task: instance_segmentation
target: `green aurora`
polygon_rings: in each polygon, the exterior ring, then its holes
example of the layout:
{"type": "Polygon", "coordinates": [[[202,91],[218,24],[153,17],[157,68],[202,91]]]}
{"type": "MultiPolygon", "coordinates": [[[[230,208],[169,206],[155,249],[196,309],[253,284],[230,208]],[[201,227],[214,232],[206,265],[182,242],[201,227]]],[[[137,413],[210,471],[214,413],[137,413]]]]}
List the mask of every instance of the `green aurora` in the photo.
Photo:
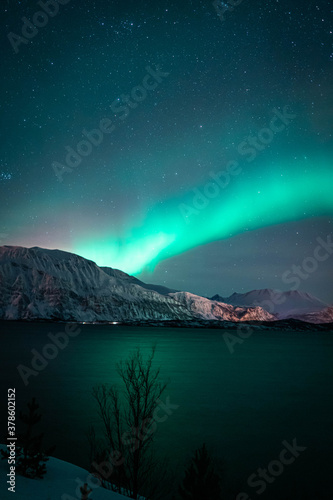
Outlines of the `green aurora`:
{"type": "Polygon", "coordinates": [[[76,241],[73,249],[76,253],[94,261],[99,265],[115,267],[131,274],[137,274],[147,267],[153,269],[160,261],[187,251],[197,246],[221,239],[227,239],[244,232],[288,222],[333,214],[333,204],[332,187],[333,175],[331,166],[322,161],[317,163],[311,162],[300,162],[297,169],[286,162],[282,167],[253,176],[250,180],[239,167],[239,175],[230,178],[229,184],[222,187],[210,178],[210,189],[206,184],[190,192],[184,199],[176,198],[170,199],[150,212],[142,223],[127,229],[121,237],[109,234],[92,239],[76,241]],[[214,196],[210,198],[204,195],[208,190],[214,196]]]}

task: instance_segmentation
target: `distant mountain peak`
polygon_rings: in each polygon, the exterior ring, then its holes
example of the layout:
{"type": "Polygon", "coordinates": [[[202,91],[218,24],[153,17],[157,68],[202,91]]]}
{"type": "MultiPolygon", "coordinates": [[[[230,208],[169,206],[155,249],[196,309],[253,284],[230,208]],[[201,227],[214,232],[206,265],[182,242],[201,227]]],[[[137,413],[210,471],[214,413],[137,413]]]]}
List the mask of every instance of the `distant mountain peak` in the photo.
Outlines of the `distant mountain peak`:
{"type": "Polygon", "coordinates": [[[280,318],[295,317],[299,317],[303,314],[309,314],[318,312],[326,308],[329,305],[316,297],[308,293],[297,290],[290,290],[285,292],[281,292],[273,289],[266,288],[257,290],[257,289],[244,293],[239,293],[235,292],[228,297],[223,297],[216,295],[211,298],[213,300],[220,300],[223,302],[237,306],[260,306],[280,318]]]}

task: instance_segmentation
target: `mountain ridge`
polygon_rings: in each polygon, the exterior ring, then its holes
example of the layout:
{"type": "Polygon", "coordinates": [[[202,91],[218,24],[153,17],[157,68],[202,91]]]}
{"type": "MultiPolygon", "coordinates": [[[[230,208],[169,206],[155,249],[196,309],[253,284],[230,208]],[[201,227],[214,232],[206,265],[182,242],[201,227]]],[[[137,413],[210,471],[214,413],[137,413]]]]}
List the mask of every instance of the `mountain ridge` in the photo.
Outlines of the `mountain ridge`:
{"type": "Polygon", "coordinates": [[[271,289],[253,290],[244,294],[235,293],[226,298],[216,295],[211,298],[202,297],[186,291],[179,291],[159,285],[147,284],[120,270],[109,267],[100,267],[94,262],[72,253],[56,249],[44,249],[39,247],[1,246],[0,251],[0,319],[20,319],[27,320],[38,319],[95,322],[112,321],[170,321],[211,320],[240,322],[241,321],[270,321],[293,318],[314,323],[324,323],[333,322],[333,309],[309,293],[296,291],[278,292],[271,289]]]}

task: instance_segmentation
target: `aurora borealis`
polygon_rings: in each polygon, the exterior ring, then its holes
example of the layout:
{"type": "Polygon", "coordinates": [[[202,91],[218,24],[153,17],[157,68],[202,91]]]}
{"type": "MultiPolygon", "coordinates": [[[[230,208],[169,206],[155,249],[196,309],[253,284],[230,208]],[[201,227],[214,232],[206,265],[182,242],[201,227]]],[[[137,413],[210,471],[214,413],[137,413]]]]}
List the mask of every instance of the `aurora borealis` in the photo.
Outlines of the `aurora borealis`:
{"type": "MultiPolygon", "coordinates": [[[[281,281],[284,271],[311,255],[318,236],[325,239],[332,231],[332,128],[333,25],[330,2],[275,1],[267,3],[243,0],[235,9],[226,12],[222,23],[212,3],[199,0],[143,2],[93,0],[84,5],[72,0],[61,5],[58,13],[27,43],[22,43],[16,54],[7,36],[11,32],[21,34],[22,16],[30,20],[41,7],[33,0],[2,3],[2,41],[1,126],[4,133],[0,155],[0,193],[1,199],[0,244],[57,248],[77,253],[102,265],[118,268],[148,281],[209,296],[266,287],[288,289],[281,281]],[[69,168],[64,159],[70,150],[77,155],[78,145],[104,123],[104,139],[81,150],[80,161],[69,168]],[[54,161],[67,167],[60,183],[53,168],[54,161]],[[166,75],[158,81],[153,75],[158,69],[166,75]]],[[[301,287],[325,300],[333,303],[332,263],[329,259],[301,287]]]]}
{"type": "MultiPolygon", "coordinates": [[[[127,236],[124,240],[112,238],[98,249],[93,242],[76,248],[77,252],[105,265],[110,257],[119,269],[125,269],[130,273],[138,273],[147,265],[164,258],[176,255],[202,244],[230,237],[243,232],[276,224],[321,216],[329,216],[333,210],[332,183],[333,174],[318,165],[310,167],[307,177],[286,169],[275,170],[275,175],[262,176],[259,183],[257,179],[245,182],[240,180],[240,186],[230,187],[230,193],[221,190],[220,199],[214,198],[215,202],[207,197],[197,187],[193,192],[193,198],[188,204],[182,203],[177,206],[174,201],[169,201],[162,210],[156,209],[144,222],[143,226],[127,236]],[[328,179],[326,183],[321,182],[323,178],[328,179]]],[[[219,188],[211,192],[219,194],[219,188]]]]}

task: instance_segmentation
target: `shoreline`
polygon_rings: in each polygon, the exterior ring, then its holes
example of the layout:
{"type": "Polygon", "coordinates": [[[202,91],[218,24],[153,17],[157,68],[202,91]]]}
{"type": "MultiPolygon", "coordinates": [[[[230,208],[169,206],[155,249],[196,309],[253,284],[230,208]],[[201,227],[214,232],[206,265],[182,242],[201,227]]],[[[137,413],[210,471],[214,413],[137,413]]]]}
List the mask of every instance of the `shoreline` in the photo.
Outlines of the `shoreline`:
{"type": "Polygon", "coordinates": [[[252,328],[257,331],[264,330],[274,330],[313,331],[322,331],[333,332],[333,323],[312,323],[294,319],[285,319],[273,321],[259,321],[235,322],[212,320],[146,320],[124,321],[104,321],[96,322],[65,320],[61,319],[55,320],[40,318],[34,318],[29,320],[5,319],[0,319],[0,324],[11,324],[15,323],[24,324],[30,324],[34,323],[41,324],[72,324],[84,326],[105,326],[117,328],[124,327],[153,328],[183,328],[233,330],[239,330],[245,328],[252,328]]]}

